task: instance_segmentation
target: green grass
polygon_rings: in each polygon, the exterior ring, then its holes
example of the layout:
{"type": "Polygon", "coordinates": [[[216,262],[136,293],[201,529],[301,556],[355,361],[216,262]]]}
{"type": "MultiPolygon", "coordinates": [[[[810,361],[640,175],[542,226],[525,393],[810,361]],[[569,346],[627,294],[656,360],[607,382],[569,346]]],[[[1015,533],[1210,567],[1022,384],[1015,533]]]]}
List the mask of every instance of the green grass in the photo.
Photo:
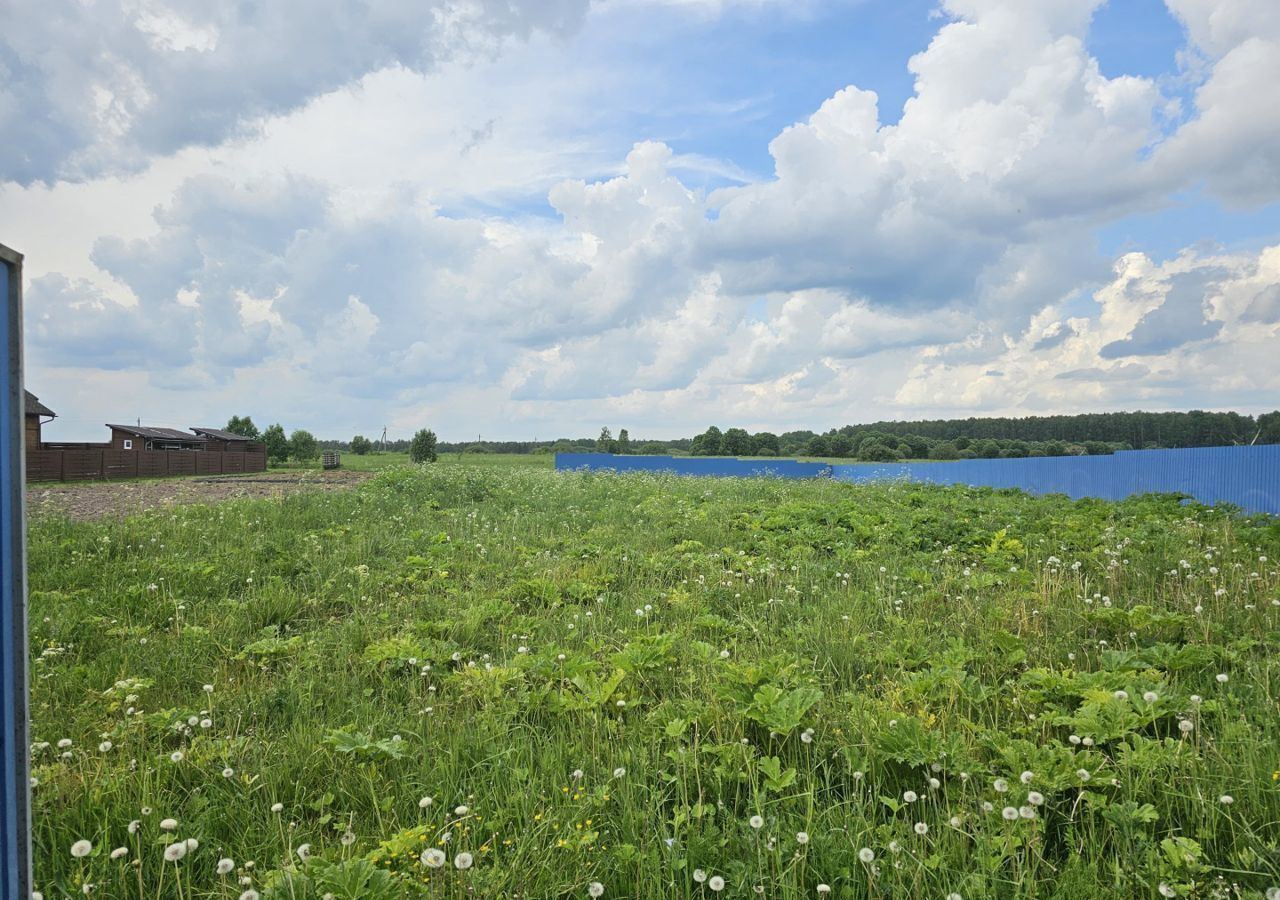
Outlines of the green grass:
{"type": "Polygon", "coordinates": [[[428,467],[391,467],[355,491],[177,508],[107,523],[34,522],[30,534],[35,876],[45,898],[79,896],[85,880],[104,898],[236,898],[249,882],[268,898],[583,897],[597,880],[608,898],[814,897],[887,898],[1154,897],[1160,884],[1184,897],[1261,896],[1280,879],[1280,525],[1149,496],[1117,504],[962,488],[549,473],[549,459],[460,457],[428,467]],[[163,861],[166,842],[193,837],[200,846],[177,863],[163,861]],[[440,870],[418,861],[429,846],[448,853],[440,870]],[[93,843],[89,857],[72,858],[75,840],[93,843]],[[457,853],[473,854],[472,868],[454,868],[457,853]]]}

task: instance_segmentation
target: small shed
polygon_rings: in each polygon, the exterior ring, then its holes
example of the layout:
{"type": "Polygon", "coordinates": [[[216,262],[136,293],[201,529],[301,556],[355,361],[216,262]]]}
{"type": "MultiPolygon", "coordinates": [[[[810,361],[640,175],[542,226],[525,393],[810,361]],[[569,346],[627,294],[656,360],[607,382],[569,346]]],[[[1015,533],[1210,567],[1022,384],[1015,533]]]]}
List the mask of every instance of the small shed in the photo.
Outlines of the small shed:
{"type": "Polygon", "coordinates": [[[107,427],[111,430],[111,450],[185,450],[198,451],[206,449],[206,440],[203,436],[169,428],[121,425],[107,423],[107,427]]]}
{"type": "Polygon", "coordinates": [[[28,451],[40,450],[42,442],[41,428],[43,423],[41,417],[46,417],[50,420],[56,418],[56,414],[44,404],[33,393],[24,390],[25,412],[25,446],[28,451]]]}

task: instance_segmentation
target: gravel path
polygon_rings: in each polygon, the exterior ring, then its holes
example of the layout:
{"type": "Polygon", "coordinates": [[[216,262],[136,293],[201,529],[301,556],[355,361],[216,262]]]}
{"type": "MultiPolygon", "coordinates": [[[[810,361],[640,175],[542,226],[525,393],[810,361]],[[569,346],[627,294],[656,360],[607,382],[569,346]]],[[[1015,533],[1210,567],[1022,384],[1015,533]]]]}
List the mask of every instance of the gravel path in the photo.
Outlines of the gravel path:
{"type": "Polygon", "coordinates": [[[31,486],[27,491],[27,513],[30,518],[61,515],[76,520],[88,520],[106,517],[122,517],[150,509],[190,503],[214,503],[238,497],[277,497],[308,490],[346,490],[371,477],[376,473],[340,470],[296,472],[282,471],[243,475],[180,478],[122,482],[44,483],[31,486]]]}

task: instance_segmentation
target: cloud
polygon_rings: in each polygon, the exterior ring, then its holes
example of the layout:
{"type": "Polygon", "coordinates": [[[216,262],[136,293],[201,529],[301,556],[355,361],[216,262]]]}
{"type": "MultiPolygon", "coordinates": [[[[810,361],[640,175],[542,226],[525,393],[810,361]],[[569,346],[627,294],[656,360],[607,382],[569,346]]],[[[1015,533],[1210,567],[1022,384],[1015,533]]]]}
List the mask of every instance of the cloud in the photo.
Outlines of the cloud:
{"type": "Polygon", "coordinates": [[[1213,337],[1222,329],[1222,322],[1211,319],[1208,300],[1224,272],[1210,268],[1174,275],[1170,280],[1161,303],[1141,318],[1126,337],[1103,346],[1099,354],[1104,358],[1111,359],[1129,356],[1160,355],[1184,344],[1213,337]]]}
{"type": "MultiPolygon", "coordinates": [[[[1197,184],[1233,204],[1272,191],[1270,111],[1244,112],[1266,94],[1253,72],[1268,72],[1269,11],[1240,0],[1175,2],[1204,68],[1185,113],[1157,79],[1103,76],[1085,41],[1098,0],[946,0],[935,37],[909,63],[916,90],[897,122],[883,122],[876,94],[850,85],[770,142],[774,173],[764,180],[641,133],[620,150],[610,109],[608,73],[563,71],[551,35],[577,28],[583,5],[474,2],[437,3],[409,29],[395,3],[382,9],[335,61],[310,61],[285,84],[259,82],[260,36],[234,47],[250,7],[139,6],[97,38],[73,28],[70,44],[126,48],[113,68],[97,57],[37,60],[4,89],[27,99],[58,87],[48,127],[67,121],[39,162],[47,170],[92,181],[3,189],[2,224],[45,216],[50,243],[66,220],[76,264],[34,262],[28,302],[38,376],[64,384],[66,370],[97,369],[182,409],[175,383],[233,402],[317,417],[308,428],[344,432],[365,421],[441,423],[441,430],[581,433],[608,415],[674,435],[714,418],[776,430],[890,416],[1266,402],[1280,386],[1272,350],[1280,308],[1280,246],[1259,251],[1195,248],[1166,261],[1138,251],[1113,260],[1097,252],[1097,226],[1139,211],[1154,211],[1197,184]],[[74,106],[84,90],[66,72],[95,76],[130,71],[144,101],[113,93],[103,120],[74,106]],[[196,75],[236,60],[246,69],[207,89],[196,75]],[[118,226],[102,208],[144,197],[148,214],[125,209],[118,226]],[[697,187],[712,169],[735,184],[709,193],[697,187]],[[146,167],[129,176],[93,177],[136,164],[146,167]],[[210,146],[155,158],[192,141],[210,146]],[[495,59],[493,49],[537,36],[495,59]]],[[[331,22],[282,38],[281,57],[332,46],[331,22]]]]}
{"type": "Polygon", "coordinates": [[[323,0],[302,10],[289,3],[246,4],[225,0],[102,0],[88,5],[71,0],[53,0],[38,6],[20,5],[7,11],[0,52],[0,131],[24,135],[0,148],[0,178],[21,182],[84,177],[141,167],[152,154],[167,154],[186,146],[218,144],[260,118],[293,110],[310,99],[376,70],[396,65],[428,71],[444,60],[493,56],[510,40],[526,40],[535,33],[568,34],[581,25],[589,0],[429,0],[425,3],[392,0],[356,5],[338,0],[323,0]]]}
{"type": "Polygon", "coordinates": [[[1242,316],[1243,321],[1272,324],[1280,322],[1280,285],[1271,285],[1258,292],[1249,305],[1242,316]]]}

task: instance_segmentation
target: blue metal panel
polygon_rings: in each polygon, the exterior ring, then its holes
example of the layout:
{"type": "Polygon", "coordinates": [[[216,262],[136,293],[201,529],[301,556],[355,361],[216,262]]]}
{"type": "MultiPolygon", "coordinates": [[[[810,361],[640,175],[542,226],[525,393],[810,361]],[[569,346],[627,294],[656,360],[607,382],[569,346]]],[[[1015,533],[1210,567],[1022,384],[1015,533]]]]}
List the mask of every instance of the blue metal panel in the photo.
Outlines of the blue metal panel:
{"type": "Polygon", "coordinates": [[[26,900],[30,895],[30,835],[27,712],[27,650],[25,572],[25,531],[23,513],[23,403],[21,345],[21,257],[0,245],[0,295],[6,302],[5,314],[0,317],[0,345],[8,348],[0,391],[0,900],[26,900]]]}
{"type": "Polygon", "coordinates": [[[728,458],[628,456],[604,454],[558,454],[555,462],[558,470],[659,471],[702,476],[807,478],[827,476],[846,482],[899,479],[919,482],[1021,489],[1033,494],[1062,493],[1076,499],[1088,497],[1115,501],[1140,493],[1183,493],[1207,504],[1229,503],[1248,512],[1280,514],[1280,444],[1251,447],[1224,447],[1176,450],[1125,451],[1105,456],[1031,458],[922,463],[880,463],[833,465],[785,460],[745,460],[728,458]]]}
{"type": "Polygon", "coordinates": [[[794,460],[746,459],[705,457],[640,456],[603,454],[556,454],[556,466],[558,470],[588,469],[593,470],[664,472],[692,476],[810,478],[831,475],[832,466],[820,463],[805,463],[794,460]]]}

